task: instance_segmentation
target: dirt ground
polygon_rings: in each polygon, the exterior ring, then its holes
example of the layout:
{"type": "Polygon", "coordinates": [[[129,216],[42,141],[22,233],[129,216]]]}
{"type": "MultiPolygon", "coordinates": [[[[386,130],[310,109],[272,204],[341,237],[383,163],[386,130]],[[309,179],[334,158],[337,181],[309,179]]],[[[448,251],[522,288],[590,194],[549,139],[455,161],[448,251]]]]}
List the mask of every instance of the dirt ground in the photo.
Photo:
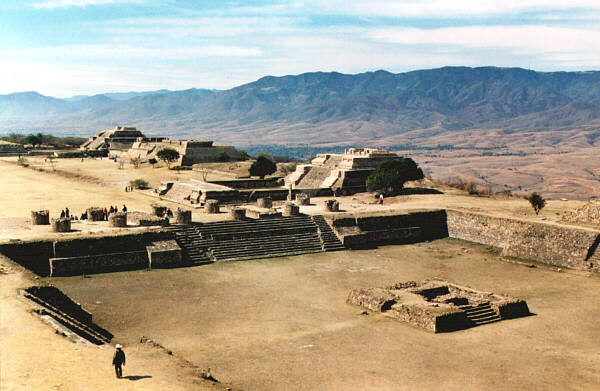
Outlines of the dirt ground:
{"type": "MultiPolygon", "coordinates": [[[[600,362],[597,305],[600,295],[598,275],[523,266],[506,262],[485,247],[453,240],[443,240],[429,243],[254,261],[215,264],[192,268],[101,274],[88,277],[37,279],[6,260],[0,260],[0,284],[0,390],[202,390],[216,387],[198,380],[197,370],[185,365],[187,360],[200,368],[210,367],[214,376],[237,390],[425,390],[442,388],[452,390],[515,390],[596,389],[600,381],[600,362]],[[361,316],[362,310],[344,303],[350,289],[436,276],[481,290],[526,298],[534,316],[497,323],[455,333],[434,335],[376,314],[361,316]],[[74,344],[31,313],[29,305],[17,297],[16,288],[47,282],[58,286],[93,313],[95,321],[115,334],[115,342],[124,343],[128,358],[124,380],[116,381],[110,363],[113,348],[74,344]],[[146,335],[174,352],[171,356],[138,340],[146,335]]],[[[25,222],[32,209],[50,209],[53,218],[67,205],[77,215],[90,206],[128,205],[129,210],[149,211],[156,199],[139,192],[124,193],[123,188],[128,181],[143,175],[153,184],[174,174],[163,168],[119,168],[109,160],[60,160],[55,171],[19,167],[10,161],[0,160],[0,236],[8,238],[46,235],[48,227],[31,229],[25,222]]],[[[550,201],[537,217],[525,199],[471,196],[446,188],[443,195],[414,195],[386,198],[384,205],[376,205],[372,194],[339,197],[343,211],[388,211],[453,208],[558,224],[561,215],[584,204],[580,201],[550,201]]],[[[315,198],[310,206],[300,208],[303,213],[322,213],[324,199],[315,198]]],[[[214,179],[227,177],[221,166],[213,166],[214,179]]],[[[195,221],[208,216],[194,212],[195,221]]],[[[195,177],[200,172],[179,173],[195,177]]]]}
{"type": "MultiPolygon", "coordinates": [[[[75,214],[81,214],[87,207],[117,205],[120,209],[125,203],[129,210],[150,211],[150,205],[159,200],[140,191],[125,193],[124,186],[131,179],[143,176],[151,183],[159,184],[160,180],[177,179],[177,175],[163,168],[154,169],[149,166],[137,169],[127,166],[122,170],[118,169],[113,161],[107,160],[86,159],[82,164],[79,159],[59,159],[57,165],[58,172],[47,170],[41,172],[34,169],[20,167],[5,158],[0,160],[0,180],[3,190],[0,194],[0,218],[25,218],[29,216],[32,209],[49,209],[52,217],[57,217],[62,209],[68,207],[75,214]],[[141,173],[148,173],[148,175],[137,175],[141,173]]],[[[583,205],[584,201],[571,200],[567,201],[548,200],[546,207],[536,216],[526,199],[515,197],[484,197],[470,196],[463,191],[447,188],[440,188],[445,194],[435,195],[412,195],[387,198],[382,205],[377,205],[372,195],[368,193],[345,197],[339,197],[342,209],[348,211],[376,211],[453,208],[536,221],[559,221],[562,215],[583,205]]],[[[311,206],[301,208],[302,213],[323,213],[325,198],[314,198],[311,206]]],[[[214,170],[212,179],[225,179],[224,173],[227,169],[212,163],[210,170],[214,170]]],[[[179,179],[192,178],[201,179],[201,172],[181,172],[179,179]]],[[[194,213],[194,220],[198,221],[224,217],[203,215],[199,213],[194,213]]],[[[162,200],[161,202],[176,208],[177,204],[162,200]]],[[[426,182],[426,186],[434,185],[426,182]]]]}
{"type": "Polygon", "coordinates": [[[449,390],[593,390],[600,384],[600,358],[596,343],[600,337],[596,304],[600,300],[599,277],[589,274],[530,267],[502,261],[485,247],[456,240],[441,240],[435,242],[404,246],[387,246],[375,250],[338,252],[278,259],[216,264],[194,268],[95,275],[91,278],[56,278],[51,281],[89,309],[100,324],[115,333],[117,340],[133,345],[142,334],[149,336],[201,367],[211,367],[215,376],[245,390],[426,390],[445,388],[449,390]],[[534,316],[500,322],[454,333],[432,334],[377,314],[361,315],[362,309],[345,304],[350,288],[375,286],[438,277],[478,289],[525,298],[534,316]]]}
{"type": "Polygon", "coordinates": [[[0,256],[0,391],[31,391],[54,390],[68,391],[135,390],[174,390],[215,391],[223,389],[199,378],[196,370],[190,367],[180,358],[170,355],[148,344],[143,344],[133,341],[125,345],[127,361],[123,371],[124,379],[116,379],[111,362],[114,351],[114,346],[75,343],[61,335],[55,333],[55,329],[41,320],[38,316],[30,312],[32,307],[29,302],[17,296],[17,289],[36,284],[40,284],[28,273],[0,256]]]}

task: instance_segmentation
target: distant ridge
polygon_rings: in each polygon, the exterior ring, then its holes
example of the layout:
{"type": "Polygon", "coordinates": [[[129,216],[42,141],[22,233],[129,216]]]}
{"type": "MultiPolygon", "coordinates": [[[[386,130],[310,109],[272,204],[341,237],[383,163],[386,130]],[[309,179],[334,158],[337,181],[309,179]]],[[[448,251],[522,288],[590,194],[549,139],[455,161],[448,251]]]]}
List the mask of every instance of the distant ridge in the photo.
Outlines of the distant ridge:
{"type": "Polygon", "coordinates": [[[479,67],[446,67],[395,74],[382,70],[352,75],[330,72],[317,72],[278,77],[266,76],[256,81],[223,91],[196,89],[177,91],[162,90],[145,92],[111,93],[62,100],[30,92],[0,95],[0,133],[18,129],[44,129],[71,134],[87,135],[116,123],[135,125],[146,133],[185,137],[209,138],[238,144],[299,143],[337,144],[368,143],[376,144],[441,142],[453,134],[471,134],[470,141],[479,143],[496,142],[477,138],[491,132],[503,135],[505,144],[509,134],[513,138],[541,132],[558,132],[551,142],[566,142],[575,145],[600,145],[600,72],[539,72],[518,68],[479,67]]]}

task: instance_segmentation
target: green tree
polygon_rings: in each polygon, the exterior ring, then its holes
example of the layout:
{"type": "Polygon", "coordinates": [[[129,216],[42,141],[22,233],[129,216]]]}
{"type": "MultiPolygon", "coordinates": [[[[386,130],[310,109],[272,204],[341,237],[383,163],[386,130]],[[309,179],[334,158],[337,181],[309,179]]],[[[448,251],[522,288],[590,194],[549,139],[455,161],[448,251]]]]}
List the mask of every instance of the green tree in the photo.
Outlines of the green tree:
{"type": "Polygon", "coordinates": [[[527,199],[530,203],[536,214],[537,216],[541,210],[545,207],[546,201],[543,197],[536,192],[533,192],[527,199]]]}
{"type": "Polygon", "coordinates": [[[164,148],[157,152],[156,157],[157,155],[157,158],[163,161],[167,164],[168,168],[170,168],[171,163],[172,163],[178,160],[180,156],[179,152],[174,149],[168,148],[164,148]]]}
{"type": "Polygon", "coordinates": [[[220,162],[226,162],[230,161],[230,157],[228,153],[225,151],[220,151],[216,156],[217,161],[220,162]]]}
{"type": "Polygon", "coordinates": [[[41,140],[36,135],[32,134],[31,134],[26,137],[26,142],[30,144],[35,148],[36,145],[41,145],[41,140]]]}
{"type": "Polygon", "coordinates": [[[148,159],[148,163],[150,163],[154,169],[155,164],[157,164],[157,159],[152,157],[148,159]]]}
{"type": "Polygon", "coordinates": [[[252,176],[257,176],[263,179],[267,175],[274,173],[277,169],[276,165],[274,162],[263,155],[260,155],[255,162],[253,162],[249,169],[249,174],[252,176]]]}
{"type": "Polygon", "coordinates": [[[408,181],[419,180],[424,178],[423,172],[411,158],[399,158],[384,163],[372,173],[368,177],[366,182],[367,190],[372,191],[378,191],[388,195],[394,195],[399,193],[403,188],[404,184],[408,181]]]}

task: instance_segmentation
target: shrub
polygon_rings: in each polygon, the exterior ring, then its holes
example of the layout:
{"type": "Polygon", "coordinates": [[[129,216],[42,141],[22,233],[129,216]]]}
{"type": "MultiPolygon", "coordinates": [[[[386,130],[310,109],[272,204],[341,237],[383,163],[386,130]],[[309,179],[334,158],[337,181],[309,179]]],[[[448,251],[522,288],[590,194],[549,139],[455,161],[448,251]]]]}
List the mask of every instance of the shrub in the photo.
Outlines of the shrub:
{"type": "Polygon", "coordinates": [[[147,189],[149,188],[149,184],[146,180],[139,178],[129,182],[129,183],[133,188],[138,189],[147,189]]]}
{"type": "Polygon", "coordinates": [[[158,163],[157,159],[152,157],[148,161],[148,163],[152,165],[153,169],[155,165],[156,164],[158,163]]]}

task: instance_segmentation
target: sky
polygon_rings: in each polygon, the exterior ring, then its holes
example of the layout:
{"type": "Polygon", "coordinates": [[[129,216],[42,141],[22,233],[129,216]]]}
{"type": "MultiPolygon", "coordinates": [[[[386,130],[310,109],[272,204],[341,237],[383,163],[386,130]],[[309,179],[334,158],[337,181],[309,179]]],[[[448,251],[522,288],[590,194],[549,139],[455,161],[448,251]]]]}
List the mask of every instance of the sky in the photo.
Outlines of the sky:
{"type": "Polygon", "coordinates": [[[319,71],[357,73],[384,69],[394,73],[447,66],[483,66],[520,67],[542,71],[600,70],[600,0],[294,0],[287,1],[169,0],[0,0],[0,94],[22,91],[37,91],[43,94],[58,97],[109,92],[144,91],[164,88],[174,90],[193,88],[226,89],[269,75],[277,76],[319,71]]]}

